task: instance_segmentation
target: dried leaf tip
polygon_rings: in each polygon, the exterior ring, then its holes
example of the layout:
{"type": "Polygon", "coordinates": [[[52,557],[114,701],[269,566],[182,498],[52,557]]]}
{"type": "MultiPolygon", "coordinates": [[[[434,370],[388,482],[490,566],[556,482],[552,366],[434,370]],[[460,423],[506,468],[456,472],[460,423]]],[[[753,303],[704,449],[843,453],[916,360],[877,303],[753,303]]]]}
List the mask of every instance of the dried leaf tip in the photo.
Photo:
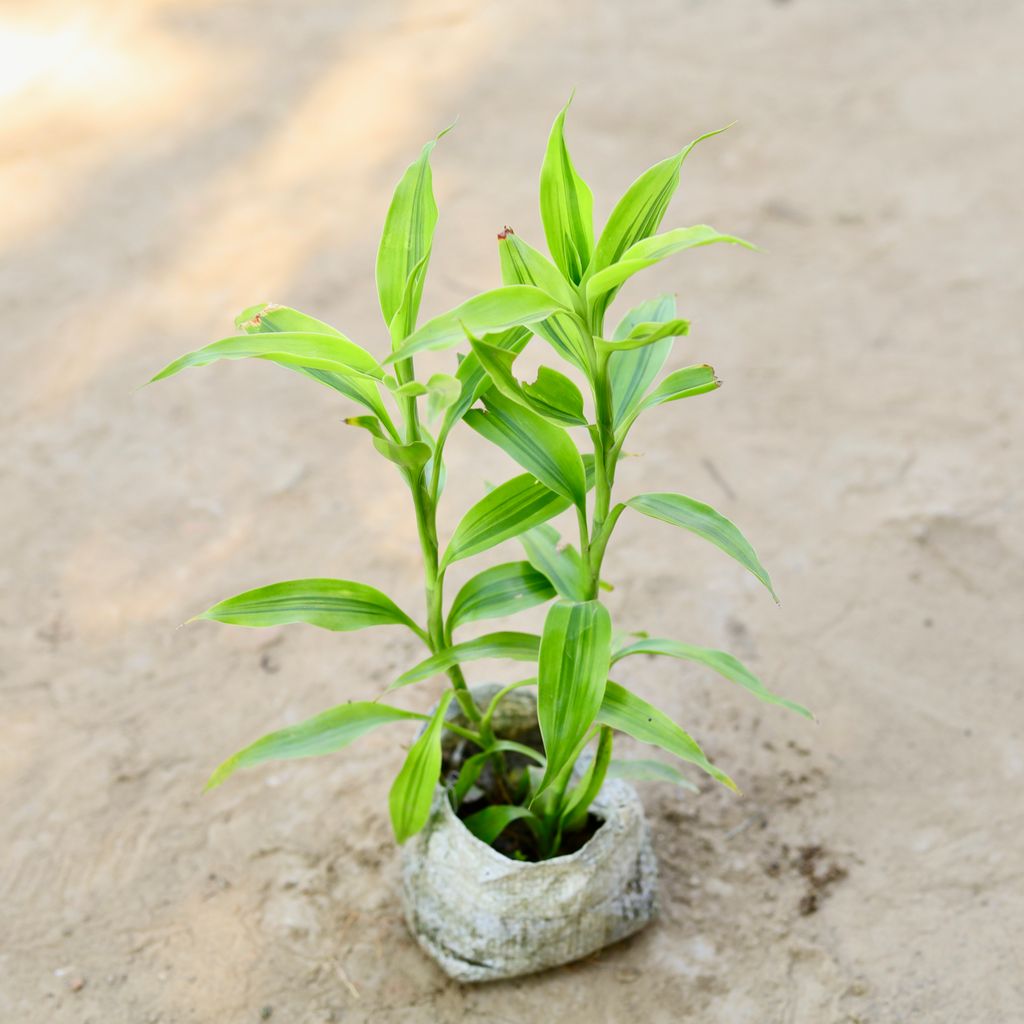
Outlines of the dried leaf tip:
{"type": "Polygon", "coordinates": [[[497,234],[497,240],[504,240],[510,235],[514,235],[515,233],[513,229],[509,226],[505,225],[503,230],[497,234]]]}

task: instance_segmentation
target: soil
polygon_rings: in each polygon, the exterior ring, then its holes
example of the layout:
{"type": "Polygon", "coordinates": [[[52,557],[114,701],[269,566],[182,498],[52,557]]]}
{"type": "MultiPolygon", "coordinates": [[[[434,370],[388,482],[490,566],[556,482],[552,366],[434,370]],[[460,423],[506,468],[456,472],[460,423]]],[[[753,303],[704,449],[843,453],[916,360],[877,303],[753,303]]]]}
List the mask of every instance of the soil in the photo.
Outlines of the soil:
{"type": "MultiPolygon", "coordinates": [[[[1024,1007],[1024,809],[1024,533],[1020,169],[1024,164],[1024,7],[1013,0],[636,1],[629,4],[146,0],[130,4],[42,2],[0,14],[3,373],[0,546],[0,1020],[31,1024],[145,1024],[519,1021],[762,1024],[1007,1024],[1024,1007]],[[604,568],[618,625],[733,651],[775,689],[815,709],[818,726],[763,703],[692,665],[644,657],[622,662],[619,679],[680,721],[741,785],[741,797],[701,780],[698,795],[653,784],[642,787],[661,867],[661,918],[641,934],[584,962],[512,983],[466,989],[448,981],[405,933],[385,797],[414,726],[376,732],[342,755],[243,772],[209,795],[200,792],[211,767],[252,738],[346,699],[373,699],[421,656],[415,637],[391,628],[341,636],[303,627],[253,631],[184,620],[222,597],[275,580],[327,574],[369,582],[418,610],[417,543],[404,491],[330,390],[269,365],[221,364],[135,391],[171,358],[231,332],[234,315],[260,300],[306,308],[380,354],[387,350],[372,287],[376,238],[393,184],[424,141],[460,116],[433,156],[441,214],[423,311],[430,316],[499,281],[493,235],[506,224],[541,245],[535,186],[549,122],[575,86],[568,138],[602,219],[634,175],[702,131],[741,121],[691,154],[666,226],[706,222],[758,242],[763,253],[707,247],[635,278],[617,307],[670,290],[693,325],[669,365],[712,361],[723,390],[653,411],[633,433],[617,485],[623,494],[675,489],[710,502],[744,529],[774,576],[781,610],[722,552],[662,525],[623,516],[604,568]]],[[[467,431],[451,442],[443,531],[492,483],[514,471],[467,431]]],[[[429,708],[436,682],[402,691],[407,707],[429,708]]],[[[484,562],[458,564],[453,587],[484,562]]],[[[422,368],[451,370],[444,353],[422,368]]]]}

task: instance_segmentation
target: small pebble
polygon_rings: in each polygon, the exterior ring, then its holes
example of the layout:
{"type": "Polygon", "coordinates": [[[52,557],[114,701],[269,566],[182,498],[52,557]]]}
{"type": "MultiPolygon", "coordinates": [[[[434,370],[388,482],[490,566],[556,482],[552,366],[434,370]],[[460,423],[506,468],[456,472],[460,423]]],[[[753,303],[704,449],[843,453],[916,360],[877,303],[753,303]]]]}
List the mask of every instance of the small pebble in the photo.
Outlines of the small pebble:
{"type": "Polygon", "coordinates": [[[270,1005],[266,1005],[261,1008],[260,1013],[260,1020],[268,1020],[272,1017],[273,1013],[273,1007],[270,1005]]]}
{"type": "Polygon", "coordinates": [[[83,977],[78,976],[73,978],[69,981],[69,987],[72,992],[79,992],[85,987],[86,981],[83,977]]]}

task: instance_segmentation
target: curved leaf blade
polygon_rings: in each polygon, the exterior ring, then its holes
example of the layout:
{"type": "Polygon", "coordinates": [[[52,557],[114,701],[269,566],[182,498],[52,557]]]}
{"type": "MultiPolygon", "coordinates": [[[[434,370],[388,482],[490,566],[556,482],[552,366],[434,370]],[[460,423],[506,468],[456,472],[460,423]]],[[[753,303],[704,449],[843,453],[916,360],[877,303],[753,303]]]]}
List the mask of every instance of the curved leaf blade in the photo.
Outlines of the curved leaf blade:
{"type": "MultiPolygon", "coordinates": [[[[634,350],[618,350],[609,357],[609,370],[613,399],[613,425],[616,431],[638,406],[644,394],[656,377],[672,349],[674,339],[670,337],[649,346],[634,350]]],[[[666,323],[675,318],[676,304],[674,296],[664,295],[641,304],[629,311],[616,328],[613,338],[618,341],[626,340],[639,323],[666,323]]]]}
{"type": "Polygon", "coordinates": [[[438,785],[442,760],[441,735],[445,714],[455,692],[449,689],[442,697],[426,728],[410,749],[404,763],[389,792],[389,809],[396,841],[401,845],[424,826],[428,820],[435,787],[438,785]]]}
{"type": "Polygon", "coordinates": [[[530,564],[547,579],[562,598],[577,602],[586,600],[584,565],[579,551],[570,544],[559,546],[560,534],[551,524],[541,524],[521,534],[519,540],[525,551],[530,564]]]}
{"type": "Polygon", "coordinates": [[[732,790],[737,791],[737,787],[731,778],[711,763],[693,738],[661,711],[613,681],[608,680],[600,709],[597,715],[597,721],[641,741],[661,748],[685,761],[692,763],[732,790]]]}
{"type": "Polygon", "coordinates": [[[541,639],[535,634],[508,631],[493,633],[449,647],[435,653],[398,677],[388,689],[396,689],[425,679],[468,661],[489,658],[501,658],[519,661],[533,661],[537,659],[541,639]]]}
{"type": "Polygon", "coordinates": [[[593,245],[593,201],[590,189],[576,171],[569,154],[564,137],[564,121],[569,103],[557,115],[552,127],[540,176],[540,210],[548,246],[555,263],[570,281],[578,284],[590,262],[593,245]]]}
{"type": "Polygon", "coordinates": [[[492,389],[482,397],[486,411],[472,410],[464,416],[466,423],[487,439],[501,448],[512,458],[549,488],[581,507],[585,507],[587,486],[583,461],[576,446],[567,432],[537,414],[499,395],[492,389]]]}
{"type": "Polygon", "coordinates": [[[515,327],[529,325],[546,318],[558,308],[558,304],[549,295],[537,288],[521,285],[497,288],[477,295],[451,310],[425,323],[408,337],[384,362],[389,363],[404,359],[422,351],[448,348],[467,340],[467,333],[476,336],[503,332],[515,327]]]}
{"type": "Polygon", "coordinates": [[[611,621],[607,609],[597,601],[575,602],[561,601],[552,606],[545,621],[538,661],[538,718],[547,764],[538,795],[570,764],[588,733],[601,706],[610,661],[611,621]]]}
{"type": "Polygon", "coordinates": [[[538,481],[532,474],[526,472],[498,486],[468,510],[459,523],[445,551],[441,564],[444,568],[453,562],[482,552],[555,516],[570,506],[569,500],[551,490],[538,481]]]}
{"type": "Polygon", "coordinates": [[[459,807],[477,780],[487,760],[500,752],[518,753],[542,765],[544,764],[544,757],[529,747],[514,741],[498,740],[485,750],[471,756],[464,761],[454,784],[451,788],[451,798],[456,809],[459,807]]]}
{"type": "Polygon", "coordinates": [[[517,820],[525,819],[536,825],[538,818],[525,807],[516,805],[491,805],[463,819],[463,823],[475,837],[490,846],[510,824],[517,820]]]}
{"type": "Polygon", "coordinates": [[[314,578],[281,582],[247,591],[218,603],[194,618],[250,627],[263,627],[302,622],[333,631],[351,631],[377,625],[400,624],[418,631],[419,627],[386,595],[371,586],[347,580],[314,578]]]}
{"type": "Polygon", "coordinates": [[[432,175],[429,158],[440,136],[424,145],[418,158],[409,165],[395,189],[385,220],[376,262],[376,280],[381,309],[385,324],[391,325],[404,300],[409,321],[414,324],[422,293],[424,272],[430,253],[438,212],[432,188],[432,175]],[[407,294],[409,280],[414,281],[412,292],[407,294]]]}
{"type": "Polygon", "coordinates": [[[736,526],[710,506],[679,494],[662,492],[642,494],[628,500],[625,504],[649,516],[690,531],[706,539],[732,557],[751,572],[769,591],[773,598],[777,600],[769,575],[760,562],[753,548],[736,526]]]}
{"type": "Polygon", "coordinates": [[[569,284],[559,269],[538,251],[526,243],[510,228],[506,227],[498,236],[500,261],[503,284],[508,285],[521,284],[535,286],[546,292],[569,311],[577,307],[577,292],[569,284]]]}
{"type": "Polygon", "coordinates": [[[279,332],[277,333],[233,336],[213,343],[179,358],[152,377],[150,383],[165,379],[187,368],[204,366],[223,359],[260,358],[293,368],[316,368],[344,375],[352,375],[380,379],[385,375],[383,369],[369,353],[343,336],[303,332],[279,332]]]}
{"type": "Polygon", "coordinates": [[[469,622],[510,615],[545,602],[556,596],[556,592],[546,577],[527,562],[510,562],[492,567],[474,576],[460,589],[451,605],[446,625],[450,632],[469,622]]]}
{"type": "Polygon", "coordinates": [[[374,702],[360,701],[340,705],[297,724],[268,734],[224,761],[211,776],[205,788],[209,790],[219,785],[238,769],[269,761],[302,758],[332,753],[348,745],[359,737],[383,724],[406,720],[426,720],[427,716],[374,702]]]}
{"type": "Polygon", "coordinates": [[[609,764],[607,773],[608,777],[622,779],[629,781],[661,781],[670,783],[691,791],[698,792],[699,788],[674,766],[663,762],[651,759],[612,759],[609,764]]]}
{"type": "Polygon", "coordinates": [[[669,639],[645,637],[613,653],[612,660],[613,664],[625,657],[642,654],[658,656],[667,656],[699,663],[706,665],[727,679],[741,686],[763,701],[787,708],[813,721],[813,714],[803,705],[779,696],[768,690],[760,679],[735,657],[723,651],[701,647],[669,639]]]}

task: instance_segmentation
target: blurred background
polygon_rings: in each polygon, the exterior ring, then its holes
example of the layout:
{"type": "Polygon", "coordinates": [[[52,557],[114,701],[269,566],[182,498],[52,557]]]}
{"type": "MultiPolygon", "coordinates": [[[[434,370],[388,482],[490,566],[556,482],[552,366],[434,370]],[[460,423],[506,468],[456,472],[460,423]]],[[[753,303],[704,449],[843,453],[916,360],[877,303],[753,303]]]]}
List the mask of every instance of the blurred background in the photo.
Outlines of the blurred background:
{"type": "MultiPolygon", "coordinates": [[[[489,1021],[1008,1022],[1022,1007],[1024,660],[1015,641],[1024,613],[1021,283],[1024,7],[1012,1],[656,0],[548,3],[96,0],[0,4],[0,293],[4,307],[0,488],[0,1020],[16,1022],[489,1021]],[[575,87],[566,134],[601,221],[633,177],[701,132],[740,122],[690,155],[665,228],[703,222],[757,241],[766,252],[698,249],[633,279],[616,310],[667,290],[695,325],[669,365],[712,361],[726,386],[710,396],[656,410],[634,431],[618,491],[677,490],[712,503],[742,527],[775,577],[781,609],[720,552],[666,526],[625,516],[606,563],[617,624],[735,652],[773,688],[815,709],[817,727],[681,663],[635,658],[622,679],[677,718],[738,781],[744,795],[643,788],[662,871],[663,915],[647,932],[591,960],[517,983],[474,989],[451,984],[418,951],[402,924],[385,797],[407,736],[379,731],[340,756],[252,771],[201,797],[208,770],[251,738],[350,698],[371,699],[419,656],[414,638],[391,631],[336,635],[298,626],[260,632],[181,622],[220,598],[274,580],[323,575],[366,581],[419,608],[418,550],[406,493],[332,392],[268,364],[223,364],[135,391],[171,358],[228,334],[240,309],[265,300],[296,306],[332,323],[379,355],[387,350],[372,278],[377,237],[394,183],[424,142],[458,117],[432,158],[440,218],[423,309],[430,316],[499,281],[494,235],[506,223],[540,246],[537,179],[550,122],[575,87]]],[[[466,430],[451,442],[444,529],[494,481],[515,471],[466,430]]],[[[437,682],[407,691],[408,707],[429,707],[437,682]]]]}

